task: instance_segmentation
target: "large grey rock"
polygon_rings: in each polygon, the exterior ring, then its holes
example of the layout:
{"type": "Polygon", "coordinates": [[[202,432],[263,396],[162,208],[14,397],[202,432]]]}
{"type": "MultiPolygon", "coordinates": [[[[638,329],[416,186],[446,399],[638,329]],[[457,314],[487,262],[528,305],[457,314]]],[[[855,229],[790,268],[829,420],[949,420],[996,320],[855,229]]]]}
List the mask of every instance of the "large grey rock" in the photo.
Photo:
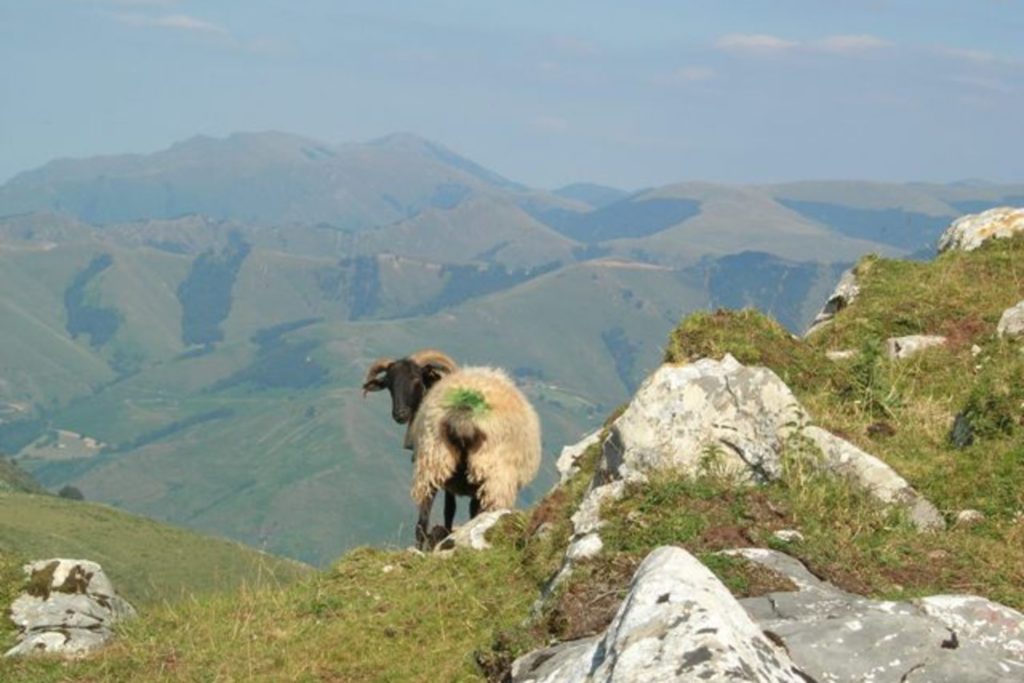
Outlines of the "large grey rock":
{"type": "Polygon", "coordinates": [[[776,478],[781,471],[780,452],[784,440],[807,421],[807,415],[787,386],[768,368],[743,366],[729,355],[720,361],[704,359],[685,365],[663,365],[643,383],[625,411],[613,424],[610,435],[603,445],[602,475],[632,481],[644,481],[647,472],[670,469],[693,475],[710,464],[737,478],[762,482],[776,478]]]}
{"type": "Polygon", "coordinates": [[[971,251],[979,247],[986,241],[993,238],[1004,238],[1024,233],[1024,208],[998,207],[976,214],[965,215],[953,222],[940,238],[937,249],[940,253],[950,249],[957,249],[971,251]]]}
{"type": "Polygon", "coordinates": [[[24,570],[29,577],[29,590],[15,599],[10,609],[10,617],[18,629],[18,644],[7,652],[5,656],[48,653],[70,656],[79,656],[100,647],[113,636],[112,626],[119,621],[135,614],[133,607],[116,593],[109,579],[98,563],[89,561],[57,558],[35,562],[25,566],[24,570]]]}
{"type": "Polygon", "coordinates": [[[804,336],[809,336],[823,327],[833,319],[837,313],[855,300],[859,294],[860,288],[854,271],[852,269],[844,272],[832,293],[821,310],[812,322],[804,336]]]}
{"type": "Polygon", "coordinates": [[[946,344],[947,338],[943,336],[929,335],[911,335],[900,337],[894,337],[886,340],[887,356],[891,359],[905,359],[917,354],[924,350],[946,344]]]}
{"type": "Polygon", "coordinates": [[[997,334],[999,337],[1012,338],[1024,336],[1024,299],[1012,307],[1005,310],[1002,314],[997,326],[997,334]]]}
{"type": "Polygon", "coordinates": [[[638,568],[625,599],[603,635],[528,654],[513,664],[512,679],[515,683],[630,682],[656,683],[663,681],[752,681],[805,683],[807,679],[796,668],[785,651],[771,642],[716,577],[694,557],[679,547],[661,547],[652,552],[638,568]]]}
{"type": "Polygon", "coordinates": [[[729,552],[765,566],[790,579],[799,590],[740,600],[758,626],[778,636],[785,644],[794,663],[817,681],[836,683],[901,683],[907,681],[938,683],[1006,682],[1024,680],[1024,614],[981,598],[966,596],[934,596],[914,602],[877,601],[848,593],[814,577],[798,560],[772,550],[747,548],[729,552]]]}
{"type": "Polygon", "coordinates": [[[831,471],[846,477],[865,489],[880,501],[886,504],[903,506],[907,511],[910,520],[918,529],[931,530],[944,528],[944,520],[935,506],[918,493],[910,484],[883,461],[825,430],[815,426],[809,426],[803,430],[803,435],[818,447],[825,459],[825,466],[831,471]]]}

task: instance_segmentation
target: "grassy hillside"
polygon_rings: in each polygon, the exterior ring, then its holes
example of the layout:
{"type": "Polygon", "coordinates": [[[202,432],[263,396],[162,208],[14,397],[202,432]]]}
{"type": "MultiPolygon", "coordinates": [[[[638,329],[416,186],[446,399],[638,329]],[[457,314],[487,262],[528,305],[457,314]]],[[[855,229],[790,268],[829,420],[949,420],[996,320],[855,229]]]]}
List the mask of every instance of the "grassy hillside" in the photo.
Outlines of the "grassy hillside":
{"type": "Polygon", "coordinates": [[[67,500],[54,496],[0,492],[0,557],[28,560],[55,557],[89,558],[102,564],[119,589],[131,602],[148,605],[181,599],[185,595],[198,595],[233,590],[244,584],[287,584],[307,574],[308,568],[293,561],[263,554],[234,542],[188,532],[95,503],[67,500]]]}
{"type": "Polygon", "coordinates": [[[529,612],[542,584],[556,570],[570,530],[569,519],[592,476],[598,448],[585,454],[579,474],[529,509],[506,519],[489,535],[496,548],[486,553],[458,552],[452,558],[418,556],[402,551],[361,549],[347,553],[331,569],[291,587],[247,589],[151,611],[121,630],[120,639],[100,656],[70,665],[41,661],[0,663],[0,675],[11,681],[244,679],[249,680],[498,680],[514,657],[553,639],[566,640],[594,633],[607,625],[639,560],[658,544],[679,544],[699,556],[740,597],[787,589],[774,576],[713,552],[735,546],[775,547],[802,559],[814,572],[848,590],[900,600],[932,593],[975,593],[1024,609],[1023,439],[1021,342],[996,339],[993,326],[1003,308],[1024,297],[1024,239],[992,242],[973,254],[949,253],[926,265],[872,258],[858,264],[862,297],[838,315],[833,325],[807,341],[797,340],[773,321],[753,311],[702,313],[688,317],[672,333],[664,355],[670,363],[731,352],[743,362],[768,365],[787,381],[819,423],[886,460],[940,507],[950,523],[947,531],[920,534],[898,511],[881,509],[869,496],[808,466],[814,456],[797,440],[788,444],[782,480],[757,489],[740,489],[709,470],[693,481],[667,473],[628,490],[624,498],[605,507],[604,551],[584,564],[535,618],[529,612]],[[888,361],[877,352],[879,342],[889,334],[938,331],[949,333],[951,344],[906,361],[888,361]],[[973,427],[974,444],[959,449],[947,439],[955,415],[963,411],[973,427]],[[974,526],[952,524],[957,511],[967,508],[983,510],[986,519],[974,526]],[[771,537],[781,528],[800,528],[806,540],[789,544],[771,537]],[[858,358],[838,363],[826,359],[826,349],[859,349],[858,358]]]}

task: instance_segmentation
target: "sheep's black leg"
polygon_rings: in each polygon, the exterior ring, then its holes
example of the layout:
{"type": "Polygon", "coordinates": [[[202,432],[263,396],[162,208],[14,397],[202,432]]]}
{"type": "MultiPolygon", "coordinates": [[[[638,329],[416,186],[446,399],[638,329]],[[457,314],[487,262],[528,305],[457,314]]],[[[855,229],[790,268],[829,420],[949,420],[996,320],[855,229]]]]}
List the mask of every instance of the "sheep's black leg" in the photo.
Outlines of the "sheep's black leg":
{"type": "Polygon", "coordinates": [[[475,518],[479,514],[481,506],[480,499],[476,496],[472,496],[470,503],[470,519],[475,518]]]}
{"type": "Polygon", "coordinates": [[[417,548],[421,550],[430,550],[429,520],[430,514],[436,491],[430,493],[424,501],[420,504],[418,518],[415,531],[416,537],[417,548]]]}
{"type": "Polygon", "coordinates": [[[444,510],[444,523],[446,531],[450,532],[452,530],[454,518],[456,513],[456,496],[451,492],[445,489],[444,510]]]}

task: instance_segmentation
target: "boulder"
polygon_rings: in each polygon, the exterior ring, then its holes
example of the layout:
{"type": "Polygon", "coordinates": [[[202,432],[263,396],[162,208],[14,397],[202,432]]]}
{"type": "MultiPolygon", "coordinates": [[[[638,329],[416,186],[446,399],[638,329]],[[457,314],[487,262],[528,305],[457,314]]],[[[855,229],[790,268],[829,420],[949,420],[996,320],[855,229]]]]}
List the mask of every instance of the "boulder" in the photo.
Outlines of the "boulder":
{"type": "Polygon", "coordinates": [[[969,596],[934,596],[911,602],[878,601],[851,594],[815,577],[800,562],[785,554],[765,549],[746,548],[727,552],[760,564],[784,576],[799,588],[794,592],[778,592],[739,601],[759,627],[776,635],[785,645],[794,664],[815,680],[842,683],[869,681],[876,683],[941,683],[1006,682],[1024,680],[1024,614],[985,599],[969,596]]]}
{"type": "Polygon", "coordinates": [[[894,337],[886,340],[887,357],[891,359],[906,359],[926,349],[944,345],[947,341],[947,337],[932,335],[911,335],[900,337],[894,337]]]}
{"type": "Polygon", "coordinates": [[[102,646],[112,637],[114,624],[135,614],[134,608],[116,593],[109,579],[99,564],[88,560],[57,559],[33,562],[23,568],[29,577],[28,589],[12,603],[9,616],[18,628],[17,643],[5,656],[47,653],[73,657],[85,654],[102,646]]]}
{"type": "Polygon", "coordinates": [[[751,681],[804,683],[807,679],[795,666],[785,651],[770,641],[720,581],[692,555],[677,547],[662,547],[652,551],[636,571],[627,595],[606,631],[601,635],[548,648],[527,655],[513,662],[511,679],[516,683],[628,682],[691,681],[751,681]]]}
{"type": "Polygon", "coordinates": [[[823,307],[812,322],[804,336],[809,336],[823,327],[833,319],[838,312],[853,302],[859,294],[860,288],[853,269],[843,272],[835,288],[823,307]]]}
{"type": "Polygon", "coordinates": [[[1024,299],[1012,307],[1005,310],[1001,316],[997,326],[997,336],[1004,338],[1014,338],[1024,336],[1024,299]]]}
{"type": "Polygon", "coordinates": [[[612,425],[610,436],[603,445],[602,476],[643,482],[646,472],[670,469],[696,475],[702,467],[713,466],[741,479],[763,482],[777,478],[781,471],[780,451],[787,437],[806,422],[807,415],[788,387],[768,368],[743,366],[729,354],[720,361],[704,359],[685,365],[663,365],[643,383],[625,411],[612,425]]]}
{"type": "Polygon", "coordinates": [[[989,239],[1010,237],[1016,234],[1024,233],[1024,208],[998,207],[976,214],[965,215],[953,222],[940,238],[938,248],[939,253],[952,249],[971,251],[977,248],[989,239]]]}

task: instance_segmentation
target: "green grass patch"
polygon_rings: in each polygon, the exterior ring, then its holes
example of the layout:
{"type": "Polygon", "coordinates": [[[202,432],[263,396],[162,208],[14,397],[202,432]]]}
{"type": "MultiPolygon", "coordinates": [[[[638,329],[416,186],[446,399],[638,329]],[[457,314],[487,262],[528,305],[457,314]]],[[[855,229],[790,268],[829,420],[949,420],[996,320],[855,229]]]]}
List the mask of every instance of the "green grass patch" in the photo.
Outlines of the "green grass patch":
{"type": "Polygon", "coordinates": [[[54,557],[80,558],[100,562],[122,595],[138,606],[167,601],[178,601],[191,596],[231,590],[243,584],[285,584],[311,572],[308,566],[266,554],[234,542],[201,535],[130,514],[102,505],[50,496],[0,492],[0,556],[14,556],[36,560],[54,557]]]}

